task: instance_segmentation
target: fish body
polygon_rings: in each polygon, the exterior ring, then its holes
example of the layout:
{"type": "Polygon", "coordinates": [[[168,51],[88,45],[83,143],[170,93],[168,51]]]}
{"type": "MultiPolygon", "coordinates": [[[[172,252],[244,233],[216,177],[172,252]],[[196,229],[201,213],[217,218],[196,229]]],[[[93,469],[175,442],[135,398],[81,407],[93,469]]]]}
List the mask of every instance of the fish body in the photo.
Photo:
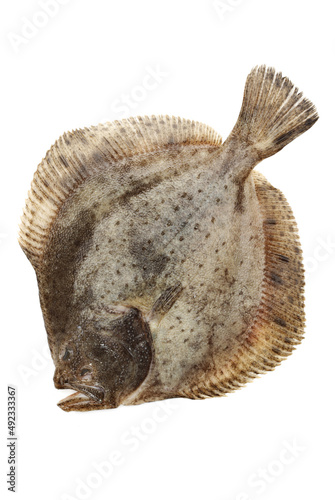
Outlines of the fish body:
{"type": "Polygon", "coordinates": [[[225,143],[209,126],[175,117],[159,116],[133,118],[66,133],[51,148],[35,174],[21,225],[20,244],[36,270],[41,304],[51,352],[56,367],[54,381],[57,388],[74,388],[77,392],[59,403],[62,409],[83,411],[129,405],[175,397],[202,398],[222,395],[236,389],[261,372],[272,369],[302,340],[304,324],[302,256],[293,214],[283,195],[253,169],[263,159],[275,153],[314,124],[318,116],[313,105],[298,92],[291,82],[270,68],[262,66],[253,70],[247,79],[240,117],[225,143]]]}

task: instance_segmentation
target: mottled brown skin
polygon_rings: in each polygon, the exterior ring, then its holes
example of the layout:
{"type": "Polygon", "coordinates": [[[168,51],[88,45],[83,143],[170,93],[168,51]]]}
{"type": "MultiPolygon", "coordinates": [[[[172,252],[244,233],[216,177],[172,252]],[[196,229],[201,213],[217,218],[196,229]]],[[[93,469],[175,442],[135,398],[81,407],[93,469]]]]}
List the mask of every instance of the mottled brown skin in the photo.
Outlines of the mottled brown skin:
{"type": "Polygon", "coordinates": [[[84,316],[80,315],[80,320],[75,322],[76,331],[71,338],[58,346],[56,369],[54,377],[55,387],[61,389],[66,387],[76,389],[79,393],[74,402],[72,395],[69,402],[65,400],[59,405],[65,410],[74,408],[80,410],[117,407],[123,399],[133,392],[143,380],[148,372],[152,358],[152,343],[148,326],[137,309],[129,309],[121,313],[119,317],[112,321],[101,314],[90,319],[82,320],[84,316]]]}
{"type": "Polygon", "coordinates": [[[64,136],[47,155],[31,190],[43,194],[30,194],[20,242],[36,270],[43,313],[52,355],[56,368],[54,379],[56,388],[72,388],[79,392],[59,402],[61,409],[86,411],[175,397],[200,398],[221,395],[240,386],[260,372],[271,369],[289,354],[302,337],[304,323],[303,306],[303,274],[300,249],[294,220],[286,200],[259,175],[251,171],[259,161],[275,153],[311,126],[318,119],[314,107],[306,100],[296,106],[299,96],[295,90],[290,105],[285,103],[294,86],[286,79],[263,67],[249,76],[239,120],[224,145],[211,130],[179,120],[160,117],[145,118],[139,127],[135,121],[122,121],[112,131],[108,126],[64,136]],[[42,201],[53,174],[59,186],[42,201]]]}

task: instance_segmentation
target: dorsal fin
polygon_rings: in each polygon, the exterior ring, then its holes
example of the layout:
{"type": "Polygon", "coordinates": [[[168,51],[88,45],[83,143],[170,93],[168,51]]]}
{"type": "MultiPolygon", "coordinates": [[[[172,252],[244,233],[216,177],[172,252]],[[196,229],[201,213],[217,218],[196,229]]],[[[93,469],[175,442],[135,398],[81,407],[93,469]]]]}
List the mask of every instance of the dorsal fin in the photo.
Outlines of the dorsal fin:
{"type": "Polygon", "coordinates": [[[57,140],[47,153],[35,172],[22,218],[19,236],[19,244],[35,268],[38,266],[50,228],[61,206],[76,188],[87,179],[105,167],[106,163],[111,164],[125,158],[166,148],[172,145],[185,144],[199,145],[204,144],[218,146],[222,145],[222,139],[213,129],[201,123],[174,117],[160,115],[156,116],[131,118],[81,129],[66,133],[57,140]]]}

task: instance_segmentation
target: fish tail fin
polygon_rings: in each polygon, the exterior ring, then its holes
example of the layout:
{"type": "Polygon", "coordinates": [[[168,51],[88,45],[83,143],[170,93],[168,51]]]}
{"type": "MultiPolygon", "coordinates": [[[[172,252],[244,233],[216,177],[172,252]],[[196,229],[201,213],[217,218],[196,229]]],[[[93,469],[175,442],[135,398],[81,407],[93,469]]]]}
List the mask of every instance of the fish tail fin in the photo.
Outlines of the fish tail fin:
{"type": "Polygon", "coordinates": [[[242,106],[239,116],[230,138],[235,138],[256,150],[259,160],[269,157],[276,153],[297,137],[309,129],[318,119],[318,113],[313,103],[304,97],[289,79],[276,72],[273,68],[268,68],[263,65],[253,69],[248,76],[246,81],[242,106]]]}

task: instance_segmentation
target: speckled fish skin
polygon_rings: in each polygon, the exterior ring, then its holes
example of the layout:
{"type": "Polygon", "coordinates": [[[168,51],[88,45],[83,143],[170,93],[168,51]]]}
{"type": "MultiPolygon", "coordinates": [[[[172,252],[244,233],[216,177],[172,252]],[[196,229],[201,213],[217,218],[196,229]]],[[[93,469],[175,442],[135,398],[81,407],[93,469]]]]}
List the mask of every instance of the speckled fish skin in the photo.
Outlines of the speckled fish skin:
{"type": "Polygon", "coordinates": [[[133,118],[64,134],[48,152],[35,174],[21,225],[20,244],[36,271],[41,304],[51,352],[56,367],[54,381],[56,388],[71,388],[78,391],[59,402],[61,409],[83,411],[129,405],[175,397],[203,398],[223,395],[236,389],[260,373],[272,369],[286,357],[302,339],[304,328],[303,266],[296,225],[292,212],[283,195],[253,169],[261,160],[274,154],[313,125],[318,117],[314,105],[302,96],[290,81],[272,69],[262,66],[254,69],[247,78],[241,112],[232,133],[223,144],[220,136],[207,126],[188,120],[164,116],[133,118]]]}

